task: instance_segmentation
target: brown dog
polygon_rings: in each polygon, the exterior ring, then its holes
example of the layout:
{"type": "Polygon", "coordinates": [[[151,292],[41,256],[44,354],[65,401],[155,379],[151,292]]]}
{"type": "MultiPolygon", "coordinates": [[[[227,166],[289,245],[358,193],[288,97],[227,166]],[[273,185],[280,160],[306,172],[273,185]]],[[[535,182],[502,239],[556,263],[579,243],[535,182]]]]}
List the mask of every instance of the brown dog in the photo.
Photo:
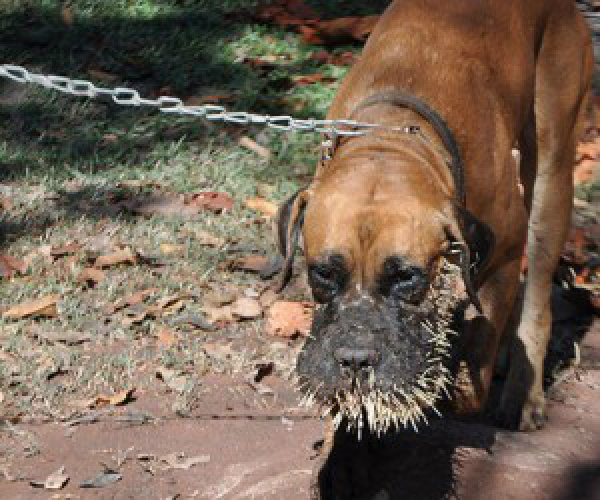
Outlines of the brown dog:
{"type": "Polygon", "coordinates": [[[309,282],[319,307],[311,335],[298,362],[298,371],[307,393],[345,418],[366,423],[379,432],[395,425],[413,423],[448,390],[455,410],[461,413],[480,411],[486,401],[500,341],[515,307],[520,316],[512,336],[508,376],[497,414],[501,424],[526,430],[538,428],[544,419],[543,364],[551,326],[550,297],[552,276],[567,234],[573,199],[572,169],[576,139],[581,128],[590,88],[593,58],[589,31],[573,0],[396,0],[387,10],[371,34],[361,58],[342,83],[328,115],[332,119],[349,119],[379,125],[366,135],[335,139],[332,157],[321,164],[311,185],[298,193],[282,207],[279,219],[279,245],[286,258],[285,274],[289,277],[295,243],[302,227],[309,282]],[[526,239],[529,264],[522,307],[516,302],[522,252],[526,239]],[[510,150],[517,144],[522,154],[519,173],[510,150]],[[446,261],[461,273],[444,279],[446,261]],[[356,399],[367,408],[343,409],[356,399]],[[459,334],[450,339],[443,333],[453,329],[459,334]],[[377,396],[365,398],[366,388],[377,396]],[[525,192],[518,188],[518,174],[525,192]],[[410,405],[419,410],[405,412],[410,405]]]}

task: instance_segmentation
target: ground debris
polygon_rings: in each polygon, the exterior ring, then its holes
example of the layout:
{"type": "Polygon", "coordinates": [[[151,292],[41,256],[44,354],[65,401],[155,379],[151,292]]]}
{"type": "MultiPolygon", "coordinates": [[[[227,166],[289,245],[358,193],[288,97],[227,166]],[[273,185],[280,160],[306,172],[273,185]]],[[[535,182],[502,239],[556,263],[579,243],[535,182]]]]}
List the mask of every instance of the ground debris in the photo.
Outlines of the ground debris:
{"type": "Polygon", "coordinates": [[[30,485],[35,488],[54,489],[62,489],[66,485],[69,480],[69,476],[65,474],[65,467],[63,466],[51,474],[43,481],[30,481],[30,485]]]}
{"type": "Polygon", "coordinates": [[[118,481],[122,480],[122,475],[117,471],[113,470],[109,468],[105,468],[105,470],[92,479],[82,481],[79,486],[81,488],[101,488],[118,481]]]}

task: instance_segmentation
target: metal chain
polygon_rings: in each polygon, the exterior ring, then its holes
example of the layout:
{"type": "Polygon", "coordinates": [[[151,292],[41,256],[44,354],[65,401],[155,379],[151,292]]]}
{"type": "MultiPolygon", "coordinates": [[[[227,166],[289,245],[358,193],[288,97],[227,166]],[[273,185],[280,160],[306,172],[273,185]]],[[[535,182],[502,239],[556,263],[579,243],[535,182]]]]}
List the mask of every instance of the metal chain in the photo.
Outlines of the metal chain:
{"type": "MultiPolygon", "coordinates": [[[[243,125],[253,124],[266,126],[277,130],[288,131],[294,130],[324,133],[341,136],[361,136],[382,125],[359,122],[351,120],[297,119],[287,115],[272,116],[246,112],[232,112],[221,106],[209,104],[196,106],[188,106],[179,98],[167,96],[161,96],[155,99],[142,98],[137,90],[124,87],[106,88],[97,86],[88,80],[72,79],[61,76],[37,74],[17,65],[1,64],[0,69],[0,75],[7,78],[20,83],[31,83],[72,95],[93,98],[99,96],[110,96],[115,104],[127,106],[146,106],[153,107],[164,113],[196,116],[212,121],[219,121],[243,125]]],[[[400,131],[407,132],[406,127],[385,127],[400,131]]]]}

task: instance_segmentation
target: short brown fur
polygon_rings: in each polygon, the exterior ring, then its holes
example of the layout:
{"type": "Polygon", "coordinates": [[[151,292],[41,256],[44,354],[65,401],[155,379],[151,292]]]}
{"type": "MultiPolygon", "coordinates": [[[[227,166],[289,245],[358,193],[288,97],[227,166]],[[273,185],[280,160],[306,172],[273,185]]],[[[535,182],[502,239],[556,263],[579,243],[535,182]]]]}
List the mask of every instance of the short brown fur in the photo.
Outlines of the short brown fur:
{"type": "Polygon", "coordinates": [[[572,0],[454,0],[446,3],[435,0],[398,0],[389,7],[370,36],[362,56],[344,80],[331,107],[328,118],[357,120],[384,125],[417,124],[424,131],[425,139],[384,129],[362,137],[342,140],[332,160],[318,168],[314,181],[303,195],[306,206],[303,232],[306,257],[309,262],[330,251],[343,254],[350,266],[352,285],[359,291],[373,288],[384,258],[397,253],[424,267],[438,255],[446,237],[441,227],[458,225],[453,208],[454,183],[447,164],[447,152],[430,124],[411,111],[384,102],[355,111],[367,97],[386,91],[400,91],[421,98],[440,114],[456,137],[465,165],[466,208],[491,228],[497,241],[477,293],[485,315],[474,319],[463,333],[465,367],[454,394],[456,411],[463,413],[480,410],[486,401],[501,336],[515,303],[519,283],[520,261],[526,238],[529,267],[520,322],[513,336],[508,377],[498,412],[499,422],[525,430],[539,427],[543,421],[544,399],[542,387],[543,361],[550,333],[550,292],[552,275],[567,234],[573,198],[572,173],[575,145],[589,93],[593,61],[589,33],[572,0]],[[520,177],[526,195],[519,192],[517,166],[511,151],[517,142],[521,153],[520,177]]]}

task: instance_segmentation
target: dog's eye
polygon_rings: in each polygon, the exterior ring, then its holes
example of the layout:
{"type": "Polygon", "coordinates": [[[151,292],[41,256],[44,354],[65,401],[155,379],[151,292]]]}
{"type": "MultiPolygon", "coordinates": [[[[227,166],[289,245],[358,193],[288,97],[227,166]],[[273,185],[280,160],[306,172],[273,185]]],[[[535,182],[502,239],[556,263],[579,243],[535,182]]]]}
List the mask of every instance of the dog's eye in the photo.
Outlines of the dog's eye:
{"type": "Polygon", "coordinates": [[[427,289],[428,281],[426,272],[419,267],[399,265],[397,261],[388,261],[384,266],[384,271],[380,283],[380,290],[382,295],[391,297],[391,298],[417,304],[422,300],[427,289]]]}
{"type": "Polygon", "coordinates": [[[308,280],[313,292],[316,302],[326,302],[331,300],[340,293],[345,281],[345,274],[333,266],[323,264],[310,265],[308,271],[308,280]]]}

